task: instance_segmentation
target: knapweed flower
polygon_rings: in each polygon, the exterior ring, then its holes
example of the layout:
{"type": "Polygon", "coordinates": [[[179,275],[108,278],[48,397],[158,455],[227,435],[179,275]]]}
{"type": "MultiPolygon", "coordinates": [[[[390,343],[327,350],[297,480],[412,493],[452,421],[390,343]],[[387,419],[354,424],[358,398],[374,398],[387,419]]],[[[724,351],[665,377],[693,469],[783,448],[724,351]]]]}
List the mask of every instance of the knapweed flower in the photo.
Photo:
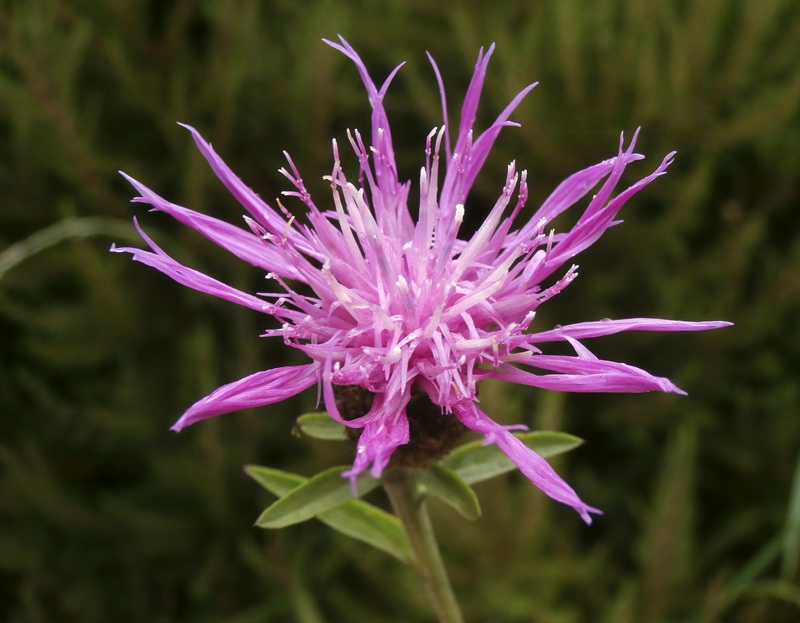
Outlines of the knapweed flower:
{"type": "Polygon", "coordinates": [[[377,478],[397,448],[410,442],[407,408],[412,398],[424,394],[443,416],[456,419],[499,446],[533,483],[554,499],[573,507],[587,523],[593,511],[545,461],[479,408],[475,385],[484,378],[500,379],[544,389],[574,392],[681,392],[672,382],[627,364],[597,358],[581,341],[624,331],[695,331],[727,326],[727,322],[688,322],[643,318],[592,321],[535,331],[535,310],[570,284],[578,274],[572,258],[596,241],[613,224],[626,201],[665,171],[673,157],[670,153],[651,174],[612,197],[626,165],[643,157],[621,141],[617,155],[568,177],[526,221],[519,223],[527,198],[526,172],[510,164],[498,199],[478,230],[468,238],[459,237],[471,187],[502,128],[515,125],[509,117],[535,83],[522,90],[483,133],[474,132],[476,113],[492,48],[480,54],[462,106],[455,145],[451,141],[442,76],[431,57],[442,100],[445,124],[429,134],[412,212],[412,183],[399,181],[384,100],[398,66],[378,88],[354,49],[342,38],[341,43],[327,42],[354,62],[367,91],[372,111],[370,141],[356,131],[347,135],[360,167],[358,182],[348,181],[341,168],[339,146],[333,141],[332,196],[323,208],[314,203],[290,157],[282,172],[294,188],[282,194],[300,199],[307,214],[297,220],[279,203],[273,208],[247,187],[193,128],[187,128],[215,174],[247,212],[244,229],[169,202],[127,175],[141,201],[189,226],[243,260],[266,272],[278,293],[248,294],[174,260],[140,230],[151,251],[116,247],[188,287],[243,305],[273,317],[280,324],[264,332],[307,354],[309,364],[264,370],[220,388],[191,406],[174,425],[175,430],[216,415],[277,402],[317,385],[329,415],[360,432],[351,478],[369,468],[377,478]],[[358,386],[372,395],[371,407],[362,416],[345,420],[337,407],[334,386],[358,386]],[[598,186],[571,230],[557,234],[549,228],[552,221],[598,186]],[[553,341],[568,341],[575,355],[547,354],[539,347],[553,341]]]}

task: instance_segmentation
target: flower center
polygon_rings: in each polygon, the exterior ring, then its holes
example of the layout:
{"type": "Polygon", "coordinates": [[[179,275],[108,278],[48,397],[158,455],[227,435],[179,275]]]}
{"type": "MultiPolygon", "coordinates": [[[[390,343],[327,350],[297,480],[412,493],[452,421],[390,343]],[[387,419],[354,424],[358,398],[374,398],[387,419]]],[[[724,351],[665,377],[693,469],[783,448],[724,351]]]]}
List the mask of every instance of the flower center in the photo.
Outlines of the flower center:
{"type": "MultiPolygon", "coordinates": [[[[451,451],[467,429],[453,414],[442,413],[441,408],[433,403],[423,391],[412,387],[412,397],[405,409],[409,424],[409,442],[396,448],[389,463],[390,466],[425,468],[451,451]]],[[[375,395],[358,385],[334,385],[333,389],[337,407],[342,418],[349,421],[362,416],[369,412],[375,395]]],[[[360,436],[362,430],[347,427],[347,436],[355,442],[360,436]]]]}

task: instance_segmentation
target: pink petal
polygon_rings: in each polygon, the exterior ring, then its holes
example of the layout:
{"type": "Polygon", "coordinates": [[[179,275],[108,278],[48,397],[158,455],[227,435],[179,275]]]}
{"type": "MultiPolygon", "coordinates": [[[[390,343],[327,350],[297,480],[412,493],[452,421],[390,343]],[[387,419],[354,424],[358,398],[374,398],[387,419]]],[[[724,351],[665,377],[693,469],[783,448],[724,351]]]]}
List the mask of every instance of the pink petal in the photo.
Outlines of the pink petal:
{"type": "Polygon", "coordinates": [[[123,172],[119,173],[140,192],[141,198],[132,200],[149,203],[155,209],[166,213],[182,223],[194,229],[216,244],[252,265],[288,278],[301,279],[301,275],[290,262],[285,259],[285,255],[277,252],[273,245],[250,232],[226,222],[172,203],[164,199],[145,186],[123,172]]]}
{"type": "Polygon", "coordinates": [[[468,428],[485,436],[488,443],[495,443],[521,471],[535,485],[550,497],[575,509],[587,524],[591,524],[592,520],[590,513],[602,513],[597,509],[586,505],[577,494],[552,468],[545,460],[516,437],[505,427],[493,421],[471,402],[463,401],[454,408],[454,413],[468,428]]]}
{"type": "Polygon", "coordinates": [[[297,394],[317,383],[319,364],[313,363],[308,365],[283,367],[259,372],[221,387],[191,406],[171,428],[176,432],[187,426],[208,418],[227,413],[279,402],[297,394]]]}
{"type": "Polygon", "coordinates": [[[649,318],[629,318],[631,319],[604,320],[598,321],[577,323],[538,333],[529,334],[530,342],[535,343],[562,340],[568,337],[579,339],[598,337],[631,330],[646,331],[700,331],[726,327],[734,324],[726,321],[704,321],[696,322],[649,318]]]}
{"type": "Polygon", "coordinates": [[[685,395],[685,392],[673,384],[669,379],[654,376],[644,370],[627,364],[597,359],[591,360],[579,357],[534,354],[524,360],[515,360],[515,362],[557,372],[558,374],[539,375],[508,365],[487,372],[486,377],[494,378],[545,389],[583,393],[607,393],[612,392],[635,393],[654,391],[670,392],[685,395]]]}
{"type": "Polygon", "coordinates": [[[134,219],[136,227],[142,237],[155,252],[150,252],[136,248],[112,246],[111,251],[131,253],[134,260],[145,264],[157,269],[179,283],[190,288],[215,296],[264,313],[268,313],[270,309],[270,304],[263,300],[225,284],[199,271],[189,268],[170,257],[157,246],[139,227],[138,222],[134,219]]]}

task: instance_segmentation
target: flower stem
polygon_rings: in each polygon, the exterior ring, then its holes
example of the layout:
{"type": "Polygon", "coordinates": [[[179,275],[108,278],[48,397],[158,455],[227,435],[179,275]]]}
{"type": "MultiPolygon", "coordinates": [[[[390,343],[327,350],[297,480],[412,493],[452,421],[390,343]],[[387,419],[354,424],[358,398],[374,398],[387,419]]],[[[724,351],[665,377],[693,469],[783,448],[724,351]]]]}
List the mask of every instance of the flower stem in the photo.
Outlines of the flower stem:
{"type": "Polygon", "coordinates": [[[383,483],[393,507],[403,526],[411,547],[415,567],[425,585],[429,597],[441,623],[463,623],[463,618],[451,586],[438,546],[427,510],[424,497],[419,490],[412,470],[406,468],[398,467],[385,471],[383,483]]]}

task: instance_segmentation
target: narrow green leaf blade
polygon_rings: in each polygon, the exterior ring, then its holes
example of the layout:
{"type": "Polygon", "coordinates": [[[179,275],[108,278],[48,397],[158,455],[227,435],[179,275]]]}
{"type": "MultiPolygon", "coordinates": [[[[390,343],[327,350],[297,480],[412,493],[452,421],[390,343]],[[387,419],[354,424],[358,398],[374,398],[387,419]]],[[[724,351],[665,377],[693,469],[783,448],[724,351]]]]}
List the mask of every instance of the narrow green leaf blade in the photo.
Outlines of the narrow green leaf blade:
{"type": "Polygon", "coordinates": [[[797,461],[790,490],[788,513],[786,519],[782,549],[781,575],[783,580],[792,581],[799,578],[800,572],[800,454],[797,461]]]}
{"type": "Polygon", "coordinates": [[[257,465],[246,465],[243,470],[259,484],[268,491],[279,497],[283,497],[297,487],[308,481],[308,478],[300,475],[285,471],[257,465]]]}
{"type": "Polygon", "coordinates": [[[411,561],[410,548],[405,533],[397,517],[373,505],[361,500],[351,500],[331,510],[319,514],[316,518],[330,527],[348,536],[366,543],[391,555],[407,565],[411,561]]]}
{"type": "MultiPolygon", "coordinates": [[[[514,470],[516,467],[496,445],[484,445],[480,440],[462,445],[441,461],[439,465],[454,472],[468,485],[474,484],[514,470]]],[[[535,431],[515,435],[541,456],[545,458],[557,455],[573,449],[582,444],[583,440],[567,433],[546,431],[535,431]]]]}
{"type": "MultiPolygon", "coordinates": [[[[316,518],[333,529],[385,552],[406,564],[410,562],[410,548],[401,524],[395,516],[373,505],[361,500],[350,500],[333,509],[318,514],[316,518]]],[[[255,465],[249,465],[244,468],[246,473],[262,486],[275,495],[282,497],[309,480],[303,476],[281,470],[255,465]]]]}
{"type": "Polygon", "coordinates": [[[479,519],[481,515],[480,505],[477,496],[470,486],[454,471],[437,464],[423,471],[421,480],[430,493],[434,494],[457,511],[466,518],[472,521],[479,519]]]}
{"type": "Polygon", "coordinates": [[[347,438],[345,426],[336,421],[327,412],[316,412],[304,414],[298,417],[296,421],[296,427],[301,433],[314,438],[326,440],[346,440],[347,438]]]}
{"type": "Polygon", "coordinates": [[[367,474],[359,475],[357,482],[357,495],[354,497],[349,479],[342,478],[341,474],[349,468],[345,466],[339,466],[324,471],[314,476],[282,497],[265,510],[255,524],[263,528],[281,528],[308,520],[323,512],[334,508],[347,501],[365,494],[377,486],[380,482],[367,474]]]}

